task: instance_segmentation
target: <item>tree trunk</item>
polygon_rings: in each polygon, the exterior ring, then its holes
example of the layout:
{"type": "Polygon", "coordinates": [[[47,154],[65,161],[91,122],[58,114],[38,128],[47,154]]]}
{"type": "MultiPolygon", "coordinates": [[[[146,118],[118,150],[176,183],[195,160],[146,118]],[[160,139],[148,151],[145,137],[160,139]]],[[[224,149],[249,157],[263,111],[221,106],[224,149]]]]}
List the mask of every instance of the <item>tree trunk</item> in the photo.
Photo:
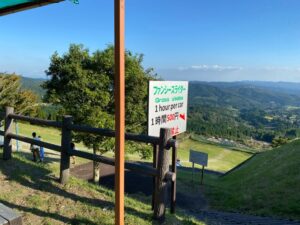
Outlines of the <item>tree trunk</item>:
{"type": "MultiPolygon", "coordinates": [[[[93,177],[94,183],[98,184],[100,180],[100,162],[98,162],[94,161],[93,164],[93,177]]],[[[96,156],[98,152],[98,151],[95,147],[94,145],[93,148],[93,152],[96,156]]]]}

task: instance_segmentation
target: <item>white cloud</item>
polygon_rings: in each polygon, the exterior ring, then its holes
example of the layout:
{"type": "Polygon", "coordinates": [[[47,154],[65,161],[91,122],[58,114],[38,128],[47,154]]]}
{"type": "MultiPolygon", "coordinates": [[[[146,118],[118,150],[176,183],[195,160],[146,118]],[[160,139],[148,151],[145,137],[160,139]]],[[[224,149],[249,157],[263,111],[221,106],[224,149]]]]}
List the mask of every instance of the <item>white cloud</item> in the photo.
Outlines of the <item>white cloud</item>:
{"type": "Polygon", "coordinates": [[[164,69],[158,70],[158,74],[162,76],[165,80],[190,80],[213,81],[239,81],[246,80],[269,81],[279,81],[300,82],[300,68],[296,67],[279,67],[274,66],[248,67],[230,66],[212,65],[208,65],[204,64],[202,65],[198,65],[186,67],[164,69]]]}
{"type": "Polygon", "coordinates": [[[215,65],[209,65],[203,64],[201,65],[194,65],[187,67],[179,67],[178,69],[181,71],[193,70],[198,71],[218,71],[216,72],[231,71],[242,70],[243,68],[244,67],[231,66],[215,65]]]}
{"type": "Polygon", "coordinates": [[[290,67],[278,67],[269,66],[262,68],[267,71],[271,71],[282,72],[300,72],[300,68],[290,67]]]}

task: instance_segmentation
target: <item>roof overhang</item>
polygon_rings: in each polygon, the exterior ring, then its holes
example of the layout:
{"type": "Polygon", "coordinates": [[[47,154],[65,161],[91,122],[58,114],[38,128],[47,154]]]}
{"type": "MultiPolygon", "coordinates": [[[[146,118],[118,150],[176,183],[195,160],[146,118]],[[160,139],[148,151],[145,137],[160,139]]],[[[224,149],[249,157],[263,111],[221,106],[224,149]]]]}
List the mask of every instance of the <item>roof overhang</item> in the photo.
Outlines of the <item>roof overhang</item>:
{"type": "Polygon", "coordinates": [[[0,16],[1,16],[17,12],[25,10],[42,6],[54,3],[57,3],[65,0],[0,0],[0,16]]]}

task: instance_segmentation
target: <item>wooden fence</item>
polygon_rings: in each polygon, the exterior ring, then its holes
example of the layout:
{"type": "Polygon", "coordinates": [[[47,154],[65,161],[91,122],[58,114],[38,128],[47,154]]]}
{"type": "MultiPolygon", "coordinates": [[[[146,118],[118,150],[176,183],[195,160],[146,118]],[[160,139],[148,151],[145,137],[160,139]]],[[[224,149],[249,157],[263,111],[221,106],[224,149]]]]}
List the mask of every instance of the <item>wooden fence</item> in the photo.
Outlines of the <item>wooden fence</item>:
{"type": "MultiPolygon", "coordinates": [[[[5,124],[4,131],[0,131],[0,135],[4,135],[3,156],[4,161],[12,158],[12,139],[40,146],[56,151],[61,152],[60,169],[60,181],[63,185],[68,182],[70,171],[70,157],[75,156],[111,165],[115,165],[115,161],[114,159],[78,150],[72,150],[70,144],[72,141],[72,131],[77,132],[81,132],[109,137],[115,137],[115,131],[107,129],[95,128],[87,126],[73,124],[73,120],[71,116],[64,116],[62,122],[38,119],[16,114],[14,113],[14,109],[10,107],[6,107],[6,111],[4,117],[5,124]],[[57,145],[14,134],[12,129],[13,121],[14,120],[30,122],[32,124],[58,128],[62,130],[61,141],[61,145],[57,145]]],[[[170,129],[160,129],[160,137],[154,137],[146,135],[126,133],[124,138],[127,140],[145,143],[152,144],[153,148],[153,166],[148,166],[133,162],[125,162],[125,168],[129,170],[148,175],[153,177],[152,211],[154,209],[154,218],[158,220],[163,220],[165,216],[166,206],[166,201],[168,193],[168,182],[171,182],[171,191],[170,195],[171,199],[171,213],[175,213],[176,193],[176,168],[177,146],[176,138],[171,136],[170,129]],[[171,172],[170,170],[169,161],[170,149],[172,149],[172,159],[171,172]]]]}

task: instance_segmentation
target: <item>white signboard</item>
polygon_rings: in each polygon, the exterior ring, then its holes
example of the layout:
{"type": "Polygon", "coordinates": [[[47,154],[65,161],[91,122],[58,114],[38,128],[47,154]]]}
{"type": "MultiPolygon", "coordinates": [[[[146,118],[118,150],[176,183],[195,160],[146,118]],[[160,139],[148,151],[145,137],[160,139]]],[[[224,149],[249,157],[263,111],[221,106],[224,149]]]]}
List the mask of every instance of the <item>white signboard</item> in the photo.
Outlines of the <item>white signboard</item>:
{"type": "Polygon", "coordinates": [[[178,134],[186,131],[187,119],[188,90],[188,81],[149,81],[148,118],[148,135],[158,137],[160,133],[160,128],[170,128],[172,136],[174,136],[178,134]]]}

